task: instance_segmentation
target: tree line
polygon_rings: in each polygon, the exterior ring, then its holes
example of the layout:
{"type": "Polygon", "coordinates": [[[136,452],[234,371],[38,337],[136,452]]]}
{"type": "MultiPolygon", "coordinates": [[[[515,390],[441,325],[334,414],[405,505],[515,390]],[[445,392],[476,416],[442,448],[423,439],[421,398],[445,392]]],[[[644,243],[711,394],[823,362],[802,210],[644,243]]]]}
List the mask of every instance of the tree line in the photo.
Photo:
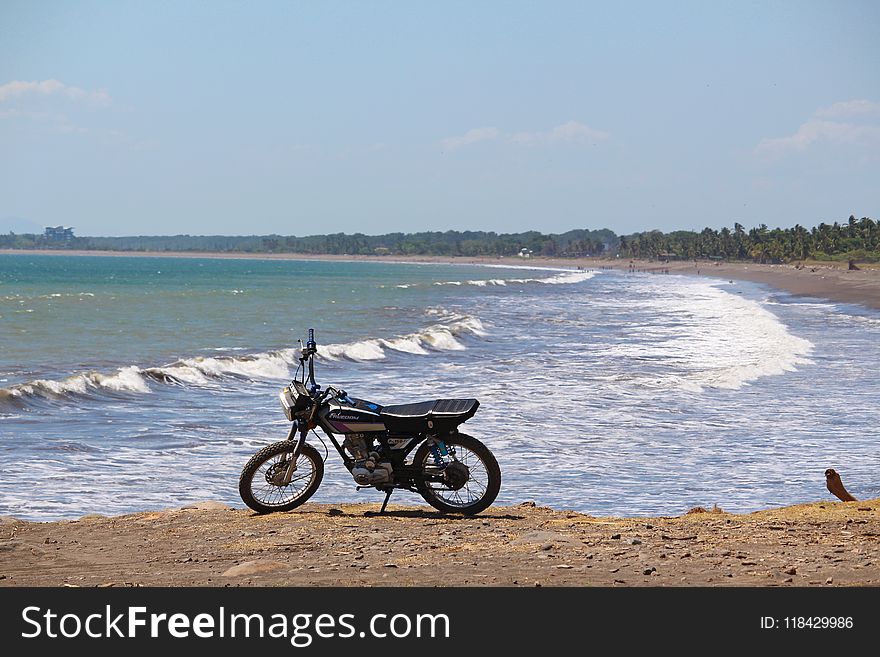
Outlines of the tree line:
{"type": "Polygon", "coordinates": [[[559,234],[546,234],[536,231],[504,234],[482,231],[457,231],[406,233],[390,233],[381,235],[351,234],[341,233],[301,237],[276,235],[260,236],[203,236],[181,235],[167,236],[75,237],[62,243],[56,243],[42,235],[0,235],[0,248],[34,249],[39,248],[86,250],[274,253],[373,255],[505,256],[518,254],[524,250],[535,255],[573,257],[602,255],[617,244],[617,235],[608,229],[596,230],[578,229],[559,234]]]}
{"type": "Polygon", "coordinates": [[[880,223],[867,217],[857,220],[852,214],[846,222],[821,223],[810,230],[798,224],[790,228],[769,228],[764,224],[746,231],[741,224],[735,223],[732,230],[726,227],[719,230],[705,228],[701,232],[681,231],[666,233],[651,231],[620,237],[617,251],[622,256],[637,258],[656,258],[666,256],[687,259],[706,257],[719,259],[773,263],[807,260],[856,260],[866,262],[880,262],[880,223]]]}
{"type": "Polygon", "coordinates": [[[578,229],[557,234],[532,231],[517,233],[500,233],[481,231],[444,231],[374,235],[341,233],[300,237],[276,235],[260,236],[205,236],[177,235],[171,236],[75,237],[62,243],[55,242],[43,235],[15,234],[0,235],[0,248],[77,250],[280,253],[362,255],[512,256],[523,253],[539,256],[566,257],[600,256],[651,259],[684,259],[707,258],[762,262],[784,262],[810,259],[880,261],[880,223],[870,218],[850,216],[846,222],[821,223],[814,227],[769,228],[763,224],[747,231],[739,222],[731,228],[665,232],[654,230],[619,236],[609,229],[594,230],[578,229]]]}

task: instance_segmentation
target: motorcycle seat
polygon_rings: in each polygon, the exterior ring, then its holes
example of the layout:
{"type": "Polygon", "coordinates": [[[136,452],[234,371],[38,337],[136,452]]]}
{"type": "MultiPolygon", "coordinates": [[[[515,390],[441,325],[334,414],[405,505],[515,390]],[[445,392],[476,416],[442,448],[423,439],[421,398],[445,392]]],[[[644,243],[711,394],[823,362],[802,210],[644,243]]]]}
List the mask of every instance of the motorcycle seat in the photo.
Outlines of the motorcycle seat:
{"type": "Polygon", "coordinates": [[[408,404],[384,406],[379,414],[389,432],[414,433],[429,433],[434,434],[445,433],[450,431],[474,415],[479,407],[479,401],[475,399],[441,399],[408,404]]]}

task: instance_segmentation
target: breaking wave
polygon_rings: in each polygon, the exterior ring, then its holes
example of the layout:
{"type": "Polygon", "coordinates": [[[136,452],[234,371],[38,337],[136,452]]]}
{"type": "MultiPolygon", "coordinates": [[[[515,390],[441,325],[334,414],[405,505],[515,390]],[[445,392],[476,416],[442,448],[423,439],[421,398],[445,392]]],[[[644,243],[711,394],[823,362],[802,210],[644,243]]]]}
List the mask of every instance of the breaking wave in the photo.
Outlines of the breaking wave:
{"type": "Polygon", "coordinates": [[[421,331],[391,339],[371,339],[350,343],[329,345],[319,348],[319,355],[330,360],[339,360],[344,359],[358,361],[385,359],[387,350],[420,355],[428,354],[432,351],[465,350],[465,346],[460,340],[461,336],[472,335],[482,337],[487,334],[482,322],[477,317],[467,316],[454,316],[448,323],[436,324],[421,331]]]}
{"type": "MultiPolygon", "coordinates": [[[[590,270],[561,270],[561,272],[549,277],[511,278],[498,278],[479,280],[434,282],[434,285],[445,286],[443,285],[460,286],[464,284],[480,287],[495,286],[507,286],[513,284],[528,284],[535,283],[555,285],[579,283],[593,278],[598,272],[590,270]]],[[[414,285],[400,285],[397,287],[411,287],[414,285]]]]}
{"type": "Polygon", "coordinates": [[[48,398],[59,397],[74,394],[87,394],[94,391],[122,392],[120,391],[146,392],[150,391],[140,369],[135,366],[127,366],[119,370],[114,374],[104,374],[97,372],[93,372],[78,374],[59,380],[38,379],[27,383],[0,389],[0,401],[31,397],[44,397],[48,398]]]}
{"type": "MultiPolygon", "coordinates": [[[[143,368],[132,365],[121,368],[113,374],[95,372],[79,373],[60,380],[40,379],[0,389],[0,402],[26,404],[29,399],[55,400],[75,396],[98,396],[119,393],[151,393],[150,383],[184,386],[213,386],[225,379],[262,380],[287,379],[298,364],[299,349],[290,348],[280,350],[235,356],[200,357],[186,358],[164,366],[143,368]]],[[[477,317],[446,313],[445,321],[430,326],[417,332],[388,339],[368,339],[351,342],[319,346],[318,358],[330,361],[369,361],[385,359],[389,351],[415,355],[428,355],[433,352],[467,349],[461,338],[470,335],[480,337],[487,335],[484,325],[477,317]]]]}
{"type": "Polygon", "coordinates": [[[814,363],[809,357],[814,348],[813,343],[790,332],[782,321],[759,303],[728,292],[714,283],[697,285],[691,284],[675,289],[671,284],[658,291],[657,297],[643,302],[644,310],[651,312],[655,322],[640,327],[641,339],[628,341],[609,348],[608,353],[613,357],[630,359],[644,365],[661,363],[674,364],[674,371],[653,375],[646,373],[639,376],[640,384],[660,388],[672,387],[698,392],[707,388],[738,389],[761,378],[796,371],[798,366],[814,363]]]}

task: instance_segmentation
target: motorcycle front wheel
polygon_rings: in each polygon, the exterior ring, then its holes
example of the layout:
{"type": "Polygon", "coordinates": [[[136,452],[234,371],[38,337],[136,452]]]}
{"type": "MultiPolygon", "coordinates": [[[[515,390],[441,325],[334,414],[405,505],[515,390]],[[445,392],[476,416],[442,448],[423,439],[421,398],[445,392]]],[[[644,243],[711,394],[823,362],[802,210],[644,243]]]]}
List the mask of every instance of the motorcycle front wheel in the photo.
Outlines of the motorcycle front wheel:
{"type": "Polygon", "coordinates": [[[296,467],[289,482],[285,485],[280,484],[282,477],[290,463],[295,443],[289,440],[272,444],[259,451],[250,459],[241,472],[239,483],[239,491],[242,499],[249,508],[261,514],[279,511],[288,511],[301,505],[313,495],[321,483],[324,472],[324,463],[319,452],[309,444],[303,444],[302,449],[296,461],[296,467]]]}
{"type": "Polygon", "coordinates": [[[440,455],[439,462],[429,442],[423,443],[416,451],[412,464],[419,467],[427,478],[416,481],[416,486],[420,494],[431,506],[445,513],[477,514],[490,506],[494,501],[500,489],[501,481],[501,471],[496,459],[489,449],[478,440],[465,434],[457,433],[445,437],[444,442],[449,455],[440,455]]]}

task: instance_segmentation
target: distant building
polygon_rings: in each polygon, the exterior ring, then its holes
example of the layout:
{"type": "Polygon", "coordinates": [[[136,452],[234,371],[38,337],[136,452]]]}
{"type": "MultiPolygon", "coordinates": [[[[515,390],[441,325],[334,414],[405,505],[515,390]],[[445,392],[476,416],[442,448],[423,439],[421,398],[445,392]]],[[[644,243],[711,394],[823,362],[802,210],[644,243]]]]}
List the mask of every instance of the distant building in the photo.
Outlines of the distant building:
{"type": "Polygon", "coordinates": [[[531,258],[532,254],[532,252],[530,249],[523,247],[518,254],[519,257],[524,258],[531,258]]]}
{"type": "Polygon", "coordinates": [[[68,242],[74,240],[73,227],[56,226],[58,227],[46,227],[44,235],[47,241],[52,242],[68,242]]]}

